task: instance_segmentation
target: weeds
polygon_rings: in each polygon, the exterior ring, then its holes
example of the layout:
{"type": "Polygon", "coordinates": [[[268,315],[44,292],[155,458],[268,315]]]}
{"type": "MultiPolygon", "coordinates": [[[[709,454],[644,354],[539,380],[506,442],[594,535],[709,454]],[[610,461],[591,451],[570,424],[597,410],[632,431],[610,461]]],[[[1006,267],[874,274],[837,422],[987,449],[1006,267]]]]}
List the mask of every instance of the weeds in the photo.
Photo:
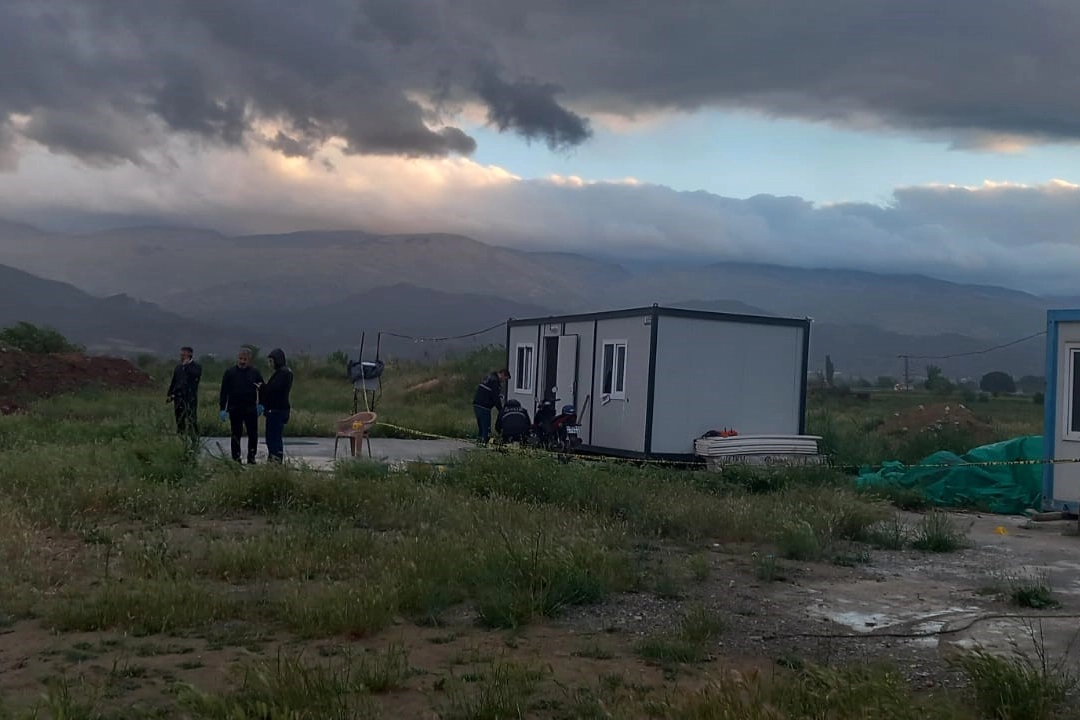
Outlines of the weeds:
{"type": "Polygon", "coordinates": [[[996,595],[1017,607],[1039,610],[1057,608],[1062,604],[1054,597],[1048,570],[1038,569],[1033,572],[1020,572],[1016,573],[1006,570],[1000,570],[991,574],[989,584],[983,589],[983,593],[996,595]]]}
{"type": "Polygon", "coordinates": [[[967,677],[971,683],[977,705],[984,716],[1010,720],[1047,720],[1062,703],[1070,690],[1076,686],[1076,680],[1063,672],[1047,672],[1022,654],[1003,657],[978,650],[960,657],[954,663],[967,677]]]}
{"type": "Polygon", "coordinates": [[[576,657],[600,660],[608,660],[614,658],[614,653],[610,650],[602,646],[598,642],[585,646],[571,654],[576,657]]]}
{"type": "Polygon", "coordinates": [[[632,572],[625,555],[607,550],[593,541],[561,534],[557,543],[547,527],[536,528],[530,535],[512,534],[505,528],[498,527],[498,542],[479,558],[472,570],[469,585],[479,621],[489,627],[513,628],[538,616],[555,617],[568,606],[598,603],[613,591],[628,589],[632,581],[632,572]]]}
{"type": "Polygon", "coordinates": [[[688,611],[680,620],[673,633],[669,635],[652,637],[638,644],[637,653],[644,659],[662,665],[702,662],[708,658],[712,645],[726,629],[726,622],[713,611],[697,606],[688,611]]]}
{"type": "Polygon", "coordinates": [[[783,581],[787,579],[787,570],[784,565],[775,555],[771,554],[760,555],[755,553],[752,559],[754,572],[757,578],[762,581],[769,583],[783,581]]]}
{"type": "Polygon", "coordinates": [[[476,672],[452,679],[444,684],[448,699],[445,709],[440,716],[446,720],[498,720],[527,717],[530,703],[539,684],[548,674],[547,670],[506,662],[496,661],[476,672]]]}
{"type": "Polygon", "coordinates": [[[181,696],[182,705],[196,718],[214,719],[225,718],[238,720],[249,717],[295,718],[304,720],[329,717],[352,718],[377,718],[377,708],[370,695],[399,687],[407,675],[407,658],[401,649],[393,647],[382,657],[356,659],[347,654],[338,664],[306,664],[299,655],[291,658],[279,653],[275,661],[250,666],[242,672],[239,689],[233,694],[222,696],[201,693],[187,686],[181,696]]]}
{"type": "Polygon", "coordinates": [[[688,563],[692,579],[697,583],[703,583],[707,581],[710,575],[711,570],[709,558],[705,553],[698,553],[690,557],[688,563]]]}
{"type": "Polygon", "coordinates": [[[968,546],[967,531],[959,528],[951,516],[944,512],[935,510],[925,515],[915,527],[911,545],[915,549],[927,552],[940,553],[955,552],[968,546]]]}
{"type": "Polygon", "coordinates": [[[894,513],[892,517],[870,527],[862,539],[870,545],[884,549],[896,551],[905,549],[911,542],[912,529],[900,513],[894,513]]]}

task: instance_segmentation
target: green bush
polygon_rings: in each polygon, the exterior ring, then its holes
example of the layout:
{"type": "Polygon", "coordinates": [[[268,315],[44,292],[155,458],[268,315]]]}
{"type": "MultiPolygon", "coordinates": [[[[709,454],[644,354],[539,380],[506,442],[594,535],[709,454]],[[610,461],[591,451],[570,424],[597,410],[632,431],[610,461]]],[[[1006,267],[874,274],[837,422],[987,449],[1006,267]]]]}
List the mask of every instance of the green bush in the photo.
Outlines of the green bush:
{"type": "Polygon", "coordinates": [[[82,346],[69,342],[66,337],[56,330],[50,327],[40,327],[27,322],[20,322],[15,325],[0,330],[0,343],[28,353],[38,354],[80,352],[84,350],[82,346]]]}

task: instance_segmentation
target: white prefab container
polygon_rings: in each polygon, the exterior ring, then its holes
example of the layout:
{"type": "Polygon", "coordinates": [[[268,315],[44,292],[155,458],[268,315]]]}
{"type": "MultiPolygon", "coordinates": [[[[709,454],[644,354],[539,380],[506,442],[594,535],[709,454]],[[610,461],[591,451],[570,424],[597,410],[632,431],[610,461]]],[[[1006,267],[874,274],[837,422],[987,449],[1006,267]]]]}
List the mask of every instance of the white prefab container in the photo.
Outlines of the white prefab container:
{"type": "Polygon", "coordinates": [[[1048,462],[1044,465],[1042,503],[1044,510],[1061,510],[1075,515],[1080,507],[1080,309],[1048,310],[1046,340],[1046,390],[1044,404],[1044,428],[1043,437],[1044,457],[1048,462]]]}
{"type": "Polygon", "coordinates": [[[508,399],[515,398],[534,410],[547,391],[553,393],[560,405],[575,404],[581,426],[582,450],[632,457],[675,459],[695,458],[695,441],[711,429],[734,429],[741,435],[804,435],[810,320],[707,312],[654,306],[645,308],[509,321],[507,335],[508,399]]]}

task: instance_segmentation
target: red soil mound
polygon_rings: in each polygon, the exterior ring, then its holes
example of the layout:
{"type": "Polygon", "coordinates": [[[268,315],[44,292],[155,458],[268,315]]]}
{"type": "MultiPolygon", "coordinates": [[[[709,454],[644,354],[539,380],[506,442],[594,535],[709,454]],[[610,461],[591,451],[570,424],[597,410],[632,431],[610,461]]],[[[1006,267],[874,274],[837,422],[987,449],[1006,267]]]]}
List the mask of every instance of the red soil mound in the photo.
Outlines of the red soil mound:
{"type": "Polygon", "coordinates": [[[124,359],[76,354],[31,354],[0,346],[0,414],[10,414],[24,409],[27,402],[90,387],[121,389],[151,387],[154,383],[148,375],[124,359]]]}
{"type": "Polygon", "coordinates": [[[912,433],[940,433],[944,431],[954,430],[966,432],[980,440],[993,436],[993,427],[979,420],[971,410],[958,403],[939,403],[924,405],[899,411],[892,417],[887,418],[884,424],[877,431],[888,435],[902,435],[912,433]]]}

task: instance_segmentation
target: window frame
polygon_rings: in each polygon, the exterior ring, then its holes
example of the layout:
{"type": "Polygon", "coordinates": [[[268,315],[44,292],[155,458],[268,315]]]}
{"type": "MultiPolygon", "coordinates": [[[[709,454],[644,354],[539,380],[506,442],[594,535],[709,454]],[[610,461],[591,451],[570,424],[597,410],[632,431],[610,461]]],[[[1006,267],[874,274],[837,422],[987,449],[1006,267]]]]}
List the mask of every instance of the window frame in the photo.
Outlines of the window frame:
{"type": "Polygon", "coordinates": [[[1061,438],[1067,441],[1080,442],[1080,430],[1073,430],[1073,417],[1075,412],[1080,412],[1080,405],[1074,405],[1074,396],[1080,377],[1075,373],[1077,358],[1080,354],[1080,343],[1068,343],[1064,345],[1066,353],[1065,378],[1062,408],[1063,413],[1061,438]]]}
{"type": "Polygon", "coordinates": [[[603,340],[601,354],[601,394],[604,399],[625,400],[627,395],[626,381],[627,377],[628,355],[628,344],[626,340],[621,339],[603,340]],[[612,348],[611,365],[611,384],[610,391],[606,391],[607,361],[607,350],[610,346],[612,348]],[[622,351],[622,362],[621,375],[618,371],[619,353],[620,347],[622,351]]]}
{"type": "Polygon", "coordinates": [[[519,343],[515,346],[514,383],[513,390],[514,394],[531,395],[535,392],[535,370],[536,348],[535,343],[519,343]],[[526,349],[525,363],[522,363],[521,352],[526,349]],[[528,385],[522,385],[522,381],[528,379],[528,385]]]}

